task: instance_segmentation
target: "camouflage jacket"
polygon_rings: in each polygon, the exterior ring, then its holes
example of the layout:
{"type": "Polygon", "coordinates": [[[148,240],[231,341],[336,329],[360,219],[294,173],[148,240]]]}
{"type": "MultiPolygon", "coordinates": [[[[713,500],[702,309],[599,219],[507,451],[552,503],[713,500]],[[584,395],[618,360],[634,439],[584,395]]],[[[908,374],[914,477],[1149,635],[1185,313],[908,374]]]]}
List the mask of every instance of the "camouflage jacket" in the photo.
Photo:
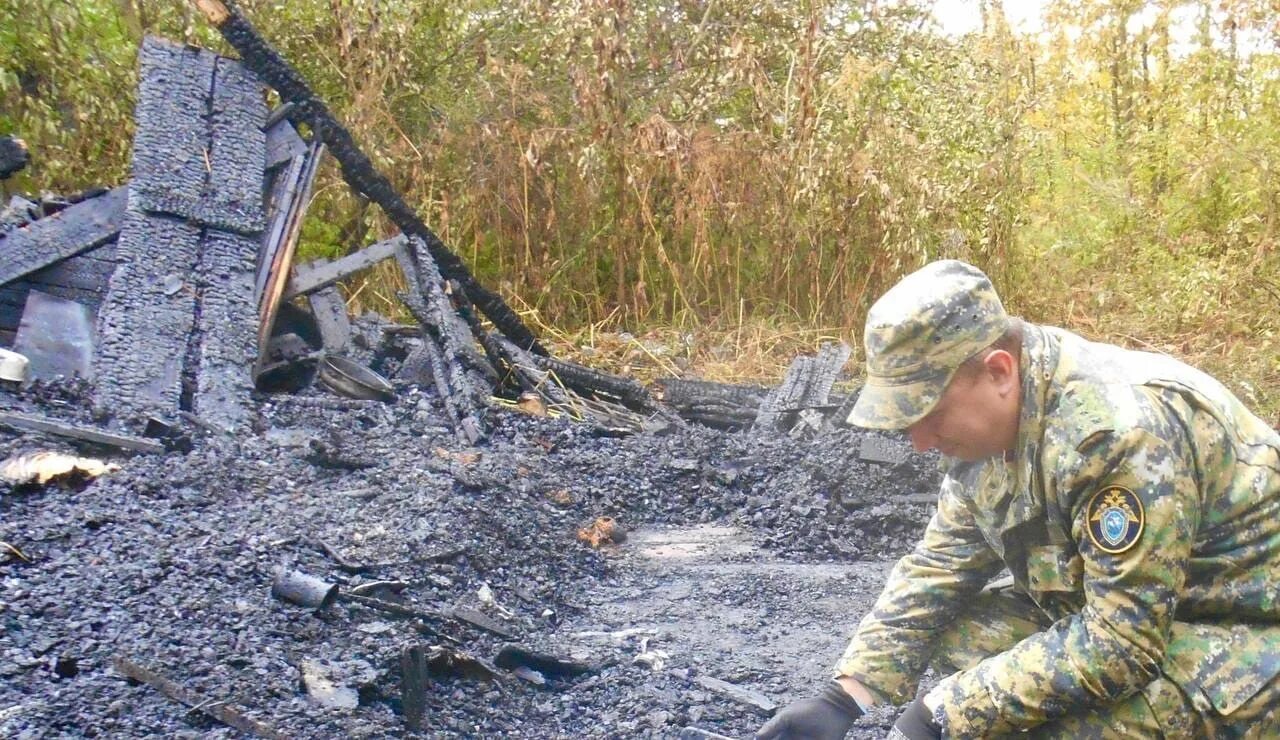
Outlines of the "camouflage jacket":
{"type": "Polygon", "coordinates": [[[1025,324],[1021,364],[1023,402],[1016,450],[1005,458],[953,465],[943,483],[937,510],[917,548],[898,563],[872,611],[863,619],[835,672],[855,677],[896,704],[910,700],[931,653],[933,641],[963,609],[968,599],[1004,568],[1053,621],[1051,627],[947,679],[935,690],[950,737],[985,737],[1030,727],[1089,706],[1105,706],[1139,690],[1163,671],[1186,691],[1198,708],[1228,716],[1280,672],[1280,435],[1251,413],[1216,380],[1171,358],[1089,342],[1061,329],[1025,324]]]}

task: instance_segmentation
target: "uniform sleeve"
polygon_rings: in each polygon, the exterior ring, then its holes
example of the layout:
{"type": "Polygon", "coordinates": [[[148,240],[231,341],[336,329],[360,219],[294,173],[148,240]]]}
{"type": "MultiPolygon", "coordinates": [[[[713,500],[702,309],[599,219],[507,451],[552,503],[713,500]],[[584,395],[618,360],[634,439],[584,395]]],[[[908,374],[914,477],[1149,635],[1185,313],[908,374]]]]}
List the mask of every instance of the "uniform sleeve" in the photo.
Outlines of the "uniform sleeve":
{"type": "Polygon", "coordinates": [[[1139,690],[1159,675],[1199,516],[1198,496],[1189,441],[1180,425],[1172,423],[1099,434],[1085,441],[1059,470],[1058,494],[1073,516],[1072,536],[1083,563],[1083,609],[966,671],[949,676],[931,692],[930,702],[938,705],[950,737],[988,737],[1027,728],[1084,708],[1109,705],[1139,690]],[[1133,543],[1125,542],[1134,533],[1124,528],[1129,511],[1122,504],[1140,502],[1127,508],[1142,521],[1133,543]],[[1109,514],[1111,518],[1110,542],[1097,532],[1109,514]]]}
{"type": "Polygon", "coordinates": [[[966,597],[978,592],[1003,566],[996,553],[988,546],[974,522],[972,514],[957,494],[960,483],[949,477],[943,480],[938,509],[932,518],[920,543],[897,563],[873,609],[863,620],[836,667],[836,676],[852,676],[894,704],[911,701],[931,653],[935,637],[951,623],[966,603],[966,597]]]}

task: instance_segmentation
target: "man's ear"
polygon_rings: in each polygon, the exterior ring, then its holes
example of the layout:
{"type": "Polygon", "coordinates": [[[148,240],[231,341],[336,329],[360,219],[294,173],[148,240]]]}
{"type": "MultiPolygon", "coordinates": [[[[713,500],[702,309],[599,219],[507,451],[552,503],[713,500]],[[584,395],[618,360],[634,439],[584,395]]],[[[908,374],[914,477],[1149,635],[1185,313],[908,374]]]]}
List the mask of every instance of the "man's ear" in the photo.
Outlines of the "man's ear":
{"type": "Polygon", "coordinates": [[[984,359],[983,363],[989,375],[1002,392],[1017,391],[1019,382],[1019,373],[1018,360],[1008,351],[1001,349],[995,349],[988,353],[984,359]]]}

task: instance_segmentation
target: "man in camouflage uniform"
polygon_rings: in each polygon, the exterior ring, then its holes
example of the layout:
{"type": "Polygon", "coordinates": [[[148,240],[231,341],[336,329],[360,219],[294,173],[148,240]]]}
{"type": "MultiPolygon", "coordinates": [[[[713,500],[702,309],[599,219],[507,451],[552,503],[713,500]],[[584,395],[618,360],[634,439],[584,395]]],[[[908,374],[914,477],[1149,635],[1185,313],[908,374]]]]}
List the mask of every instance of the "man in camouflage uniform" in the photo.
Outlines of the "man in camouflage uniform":
{"type": "Polygon", "coordinates": [[[1216,380],[1169,357],[1094,343],[1059,329],[1009,318],[985,274],[954,260],[933,263],[902,280],[871,308],[866,326],[867,382],[849,420],[863,427],[906,430],[917,449],[938,448],[950,464],[935,513],[916,549],[897,564],[872,611],[862,620],[824,694],[788,705],[756,735],[771,740],[843,737],[867,705],[911,702],[894,727],[895,736],[985,738],[1027,731],[1034,737],[1280,737],[1280,434],[1251,413],[1216,380]],[[930,664],[944,677],[934,689],[914,700],[920,675],[930,664]],[[990,581],[1007,568],[1013,586],[991,589],[990,581]]]}

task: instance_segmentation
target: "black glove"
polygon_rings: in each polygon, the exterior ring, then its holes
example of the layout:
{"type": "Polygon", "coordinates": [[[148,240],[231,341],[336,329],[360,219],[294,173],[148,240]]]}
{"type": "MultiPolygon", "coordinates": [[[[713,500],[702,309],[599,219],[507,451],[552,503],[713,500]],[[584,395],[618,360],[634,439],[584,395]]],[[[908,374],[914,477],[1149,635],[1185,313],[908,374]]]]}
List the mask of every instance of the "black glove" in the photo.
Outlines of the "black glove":
{"type": "Polygon", "coordinates": [[[755,736],[756,740],[843,740],[855,721],[863,712],[851,695],[834,679],[818,696],[793,702],[782,709],[768,722],[758,730],[755,736]]]}
{"type": "Polygon", "coordinates": [[[922,697],[918,697],[906,707],[893,726],[894,732],[889,736],[894,738],[903,737],[909,740],[942,740],[942,729],[935,721],[932,713],[926,706],[922,697]]]}

